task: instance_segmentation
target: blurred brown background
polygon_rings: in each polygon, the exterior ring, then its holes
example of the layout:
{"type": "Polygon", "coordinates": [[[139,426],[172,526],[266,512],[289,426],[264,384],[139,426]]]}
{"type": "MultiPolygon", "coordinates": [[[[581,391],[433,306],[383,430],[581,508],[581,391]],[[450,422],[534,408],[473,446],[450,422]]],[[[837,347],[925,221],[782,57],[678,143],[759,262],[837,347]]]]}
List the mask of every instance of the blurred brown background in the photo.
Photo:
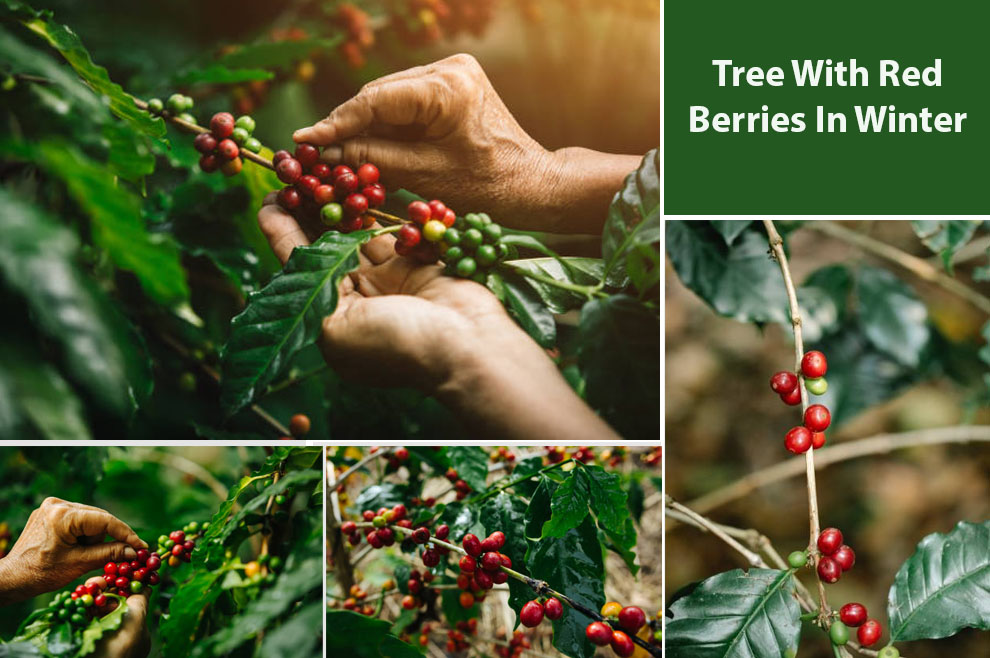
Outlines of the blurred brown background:
{"type": "MultiPolygon", "coordinates": [[[[772,324],[764,329],[719,317],[679,281],[668,260],[666,283],[666,491],[682,504],[759,469],[789,458],[782,445],[784,433],[797,422],[794,410],[781,404],[768,388],[770,375],[793,364],[793,339],[789,330],[772,324]]],[[[849,601],[860,601],[884,627],[883,644],[889,635],[885,598],[896,571],[926,534],[949,531],[959,520],[982,521],[990,517],[990,447],[985,443],[912,449],[842,462],[817,473],[822,527],[839,526],[857,555],[856,566],[826,591],[833,609],[849,601]]],[[[869,262],[892,270],[915,288],[941,331],[957,339],[976,335],[986,318],[939,288],[921,282],[888,263],[873,259],[846,245],[811,231],[798,231],[789,238],[791,268],[796,282],[824,264],[869,262]]],[[[872,408],[829,435],[829,445],[865,438],[878,434],[961,424],[965,391],[944,380],[915,386],[881,406],[872,408]]],[[[715,522],[762,531],[782,555],[806,547],[808,539],[807,494],[804,476],[762,489],[747,497],[713,510],[709,515],[715,522]]],[[[717,539],[671,520],[666,537],[666,601],[682,586],[720,572],[747,566],[741,557],[717,539]]],[[[973,657],[990,655],[990,634],[967,629],[951,639],[899,643],[902,654],[911,658],[973,657]]],[[[868,227],[871,236],[922,258],[933,258],[904,221],[879,221],[868,227]]],[[[807,623],[803,626],[801,657],[826,658],[833,656],[826,637],[807,623]]],[[[977,424],[990,424],[990,409],[979,410],[977,424]]],[[[985,264],[987,246],[983,244],[982,255],[973,265],[985,264]]],[[[801,579],[811,587],[814,577],[804,571],[801,579]]],[[[863,230],[863,222],[846,224],[863,230]]]]}

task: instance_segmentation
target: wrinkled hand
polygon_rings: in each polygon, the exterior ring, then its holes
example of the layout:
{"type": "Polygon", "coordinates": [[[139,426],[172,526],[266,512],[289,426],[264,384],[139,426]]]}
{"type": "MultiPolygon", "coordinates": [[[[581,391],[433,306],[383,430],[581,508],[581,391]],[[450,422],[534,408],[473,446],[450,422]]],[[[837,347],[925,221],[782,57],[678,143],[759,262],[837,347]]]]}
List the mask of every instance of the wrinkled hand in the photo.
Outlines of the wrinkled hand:
{"type": "Polygon", "coordinates": [[[356,96],[333,110],[328,117],[311,127],[300,129],[293,136],[297,142],[308,142],[327,147],[323,158],[332,164],[342,162],[355,166],[371,161],[381,169],[390,188],[405,187],[429,198],[439,198],[462,213],[488,211],[501,223],[519,227],[541,221],[540,202],[554,190],[553,181],[560,176],[558,161],[520,127],[492,86],[478,62],[469,55],[456,55],[435,63],[392,74],[366,84],[356,96]]]}
{"type": "MultiPolygon", "coordinates": [[[[478,283],[444,276],[439,265],[422,265],[394,253],[394,237],[382,234],[362,246],[359,267],[340,283],[340,298],[335,312],[324,319],[319,345],[327,362],[344,377],[381,387],[413,386],[438,397],[476,437],[545,440],[567,436],[574,441],[613,440],[619,437],[573,393],[547,354],[514,323],[494,295],[478,283]]],[[[294,218],[276,205],[272,193],[259,213],[259,223],[277,256],[284,264],[295,247],[308,244],[319,236],[322,228],[294,218]]]]}
{"type": "Polygon", "coordinates": [[[102,509],[69,502],[55,498],[47,498],[40,507],[32,512],[23,531],[7,556],[0,561],[0,604],[10,603],[62,588],[73,580],[112,561],[132,560],[136,558],[136,550],[147,546],[128,525],[102,509]],[[114,541],[104,542],[106,536],[111,537],[114,541]]]}

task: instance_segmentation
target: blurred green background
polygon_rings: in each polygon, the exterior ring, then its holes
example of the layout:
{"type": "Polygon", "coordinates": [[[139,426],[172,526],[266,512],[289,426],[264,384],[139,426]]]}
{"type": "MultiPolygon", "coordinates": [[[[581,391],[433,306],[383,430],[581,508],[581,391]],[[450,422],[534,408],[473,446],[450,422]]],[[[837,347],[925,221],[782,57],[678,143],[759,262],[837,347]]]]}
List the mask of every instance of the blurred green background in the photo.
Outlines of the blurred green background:
{"type": "MultiPolygon", "coordinates": [[[[768,387],[770,375],[794,365],[793,337],[790,328],[773,323],[757,326],[717,315],[686,287],[668,259],[666,282],[666,491],[682,504],[790,457],[783,447],[783,434],[799,420],[794,408],[784,406],[768,387]]],[[[915,448],[841,462],[817,473],[821,525],[840,527],[857,556],[854,568],[826,590],[834,609],[849,601],[861,602],[887,629],[886,596],[895,573],[926,534],[949,531],[958,520],[982,521],[990,517],[990,449],[986,443],[915,448]]],[[[872,391],[884,400],[876,405],[865,399],[867,409],[837,417],[827,433],[829,445],[838,445],[879,434],[971,423],[990,424],[985,387],[978,373],[989,370],[975,357],[976,348],[986,343],[979,333],[989,317],[937,286],[920,280],[887,261],[865,254],[848,243],[796,225],[779,223],[778,228],[793,230],[785,236],[795,285],[801,285],[809,274],[826,265],[842,264],[854,271],[870,266],[886,269],[903,279],[926,305],[928,316],[914,319],[931,328],[931,342],[914,372],[918,379],[893,386],[888,377],[895,366],[871,356],[859,357],[867,371],[852,384],[863,399],[872,391]],[[977,376],[968,380],[949,366],[952,350],[963,353],[977,376]]],[[[808,546],[808,500],[803,474],[712,510],[708,515],[717,522],[762,531],[782,554],[808,546]]],[[[717,539],[669,519],[665,540],[667,601],[680,587],[720,572],[746,566],[739,556],[717,539]]],[[[907,221],[859,221],[840,224],[941,267],[941,260],[922,244],[907,221]]],[[[989,655],[990,634],[967,630],[950,639],[901,643],[901,653],[912,658],[989,655]]],[[[956,278],[986,295],[989,287],[972,276],[986,264],[990,237],[981,229],[955,266],[956,278]]],[[[833,656],[825,636],[804,623],[800,657],[825,658],[833,656]]],[[[842,362],[842,357],[825,350],[836,389],[859,364],[842,362]]],[[[766,237],[757,221],[753,252],[754,259],[765,260],[766,237]]],[[[853,295],[851,306],[869,304],[853,295]]],[[[805,296],[803,305],[813,309],[817,304],[805,296]]],[[[814,578],[806,573],[801,579],[810,586],[814,578]]],[[[806,350],[820,345],[806,340],[806,350]]]]}

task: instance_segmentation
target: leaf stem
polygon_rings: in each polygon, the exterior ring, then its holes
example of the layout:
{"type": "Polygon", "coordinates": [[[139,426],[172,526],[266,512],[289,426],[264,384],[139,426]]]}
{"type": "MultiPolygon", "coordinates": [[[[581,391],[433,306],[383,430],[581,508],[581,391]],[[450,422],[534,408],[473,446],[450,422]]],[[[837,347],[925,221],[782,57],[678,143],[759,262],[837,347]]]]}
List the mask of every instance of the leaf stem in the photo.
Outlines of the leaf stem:
{"type": "Polygon", "coordinates": [[[585,297],[589,300],[594,297],[607,297],[607,294],[600,291],[600,286],[588,286],[564,281],[560,281],[552,277],[528,270],[509,261],[499,264],[498,269],[507,269],[513,273],[542,283],[550,286],[576,293],[585,297]]]}

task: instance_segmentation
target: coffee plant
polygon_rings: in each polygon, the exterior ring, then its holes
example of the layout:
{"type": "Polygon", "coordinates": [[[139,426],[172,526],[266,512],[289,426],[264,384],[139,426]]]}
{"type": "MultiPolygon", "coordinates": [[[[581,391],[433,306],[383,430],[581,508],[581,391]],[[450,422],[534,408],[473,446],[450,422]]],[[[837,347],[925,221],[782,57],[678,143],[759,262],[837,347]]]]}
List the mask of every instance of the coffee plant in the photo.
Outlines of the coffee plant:
{"type": "Polygon", "coordinates": [[[322,448],[283,447],[250,450],[251,456],[241,460],[233,447],[205,453],[143,449],[74,449],[67,451],[67,462],[50,475],[41,470],[59,457],[53,449],[0,450],[4,480],[0,496],[13,519],[12,528],[47,496],[59,496],[74,502],[100,504],[145,536],[150,549],[138,550],[135,561],[106,563],[102,571],[60,592],[52,592],[18,607],[38,606],[13,629],[5,623],[4,632],[10,639],[0,646],[0,656],[86,656],[98,651],[101,641],[119,629],[127,611],[126,596],[147,592],[150,598],[148,620],[156,656],[322,656],[322,448]],[[216,475],[191,461],[198,453],[215,462],[216,475]],[[235,482],[228,489],[220,480],[235,482]]]}
{"type": "Polygon", "coordinates": [[[497,655],[505,658],[552,653],[587,658],[594,655],[661,656],[660,619],[655,607],[659,593],[659,545],[644,545],[647,536],[657,536],[658,526],[640,535],[659,501],[661,448],[497,448],[452,445],[447,447],[351,448],[330,448],[327,476],[328,498],[328,655],[377,656],[415,656],[438,649],[449,655],[497,655]],[[619,580],[647,607],[608,601],[604,592],[617,590],[619,580]]]}
{"type": "MultiPolygon", "coordinates": [[[[659,432],[659,154],[651,150],[615,196],[599,244],[573,246],[576,255],[562,255],[547,245],[553,237],[506,229],[490,216],[388,188],[388,174],[369,162],[355,170],[318,163],[319,150],[303,143],[292,153],[263,145],[264,127],[248,113],[231,114],[222,84],[265,81],[298,56],[331,44],[281,32],[279,39],[224,50],[218,61],[200,62],[183,73],[144,71],[125,92],[92,57],[77,34],[52,16],[16,0],[0,1],[3,124],[0,138],[4,244],[0,245],[0,293],[19,319],[0,330],[0,438],[300,438],[460,435],[464,432],[443,407],[416,391],[375,389],[344,381],[327,367],[315,345],[323,319],[336,309],[338,284],[357,266],[360,247],[375,236],[395,232],[397,253],[486,285],[537,343],[546,348],[576,391],[621,434],[632,439],[655,439],[659,432]],[[279,189],[278,204],[301,218],[323,224],[322,234],[280,268],[257,225],[256,213],[266,195],[279,189]],[[296,414],[307,418],[305,434],[286,425],[296,414]],[[390,413],[364,413],[385,406],[390,413]]],[[[416,8],[413,17],[448,34],[477,30],[487,14],[468,15],[481,4],[438,0],[416,8]]],[[[400,3],[389,3],[389,28],[415,36],[400,3]]],[[[353,25],[366,19],[346,18],[347,33],[362,44],[370,39],[353,25]]],[[[342,3],[332,12],[357,16],[342,3]]]]}
{"type": "MultiPolygon", "coordinates": [[[[980,265],[961,273],[960,251],[986,234],[990,223],[974,220],[913,221],[910,225],[920,242],[938,257],[932,263],[841,225],[825,222],[737,221],[667,222],[666,247],[671,264],[684,284],[720,315],[758,324],[779,323],[793,334],[793,362],[766,366],[769,388],[783,403],[780,413],[793,416],[793,428],[765,444],[784,459],[798,459],[749,476],[744,486],[729,485],[684,505],[666,496],[667,518],[710,532],[741,555],[750,568],[723,572],[682,588],[669,599],[665,617],[665,645],[670,656],[796,656],[805,630],[811,647],[824,640],[828,655],[848,656],[852,653],[883,658],[914,654],[911,641],[948,638],[967,628],[990,630],[990,521],[983,516],[925,536],[889,581],[872,585],[889,588],[885,612],[833,594],[833,587],[857,565],[857,536],[836,526],[821,527],[840,511],[819,506],[816,460],[820,465],[919,445],[990,440],[990,427],[976,425],[933,429],[834,444],[830,441],[839,426],[914,384],[937,376],[947,378],[965,391],[971,420],[982,418],[990,395],[990,298],[986,295],[990,266],[980,265]],[[807,484],[809,537],[784,558],[761,532],[718,523],[703,514],[760,486],[803,473],[807,484]],[[807,274],[802,284],[795,280],[791,264],[802,256],[788,251],[788,243],[800,231],[812,231],[859,248],[891,266],[831,264],[807,274]],[[952,324],[938,323],[911,285],[898,275],[908,272],[958,299],[975,320],[971,334],[954,339],[941,331],[952,324]]],[[[973,252],[979,259],[988,255],[985,245],[973,252]]]]}

